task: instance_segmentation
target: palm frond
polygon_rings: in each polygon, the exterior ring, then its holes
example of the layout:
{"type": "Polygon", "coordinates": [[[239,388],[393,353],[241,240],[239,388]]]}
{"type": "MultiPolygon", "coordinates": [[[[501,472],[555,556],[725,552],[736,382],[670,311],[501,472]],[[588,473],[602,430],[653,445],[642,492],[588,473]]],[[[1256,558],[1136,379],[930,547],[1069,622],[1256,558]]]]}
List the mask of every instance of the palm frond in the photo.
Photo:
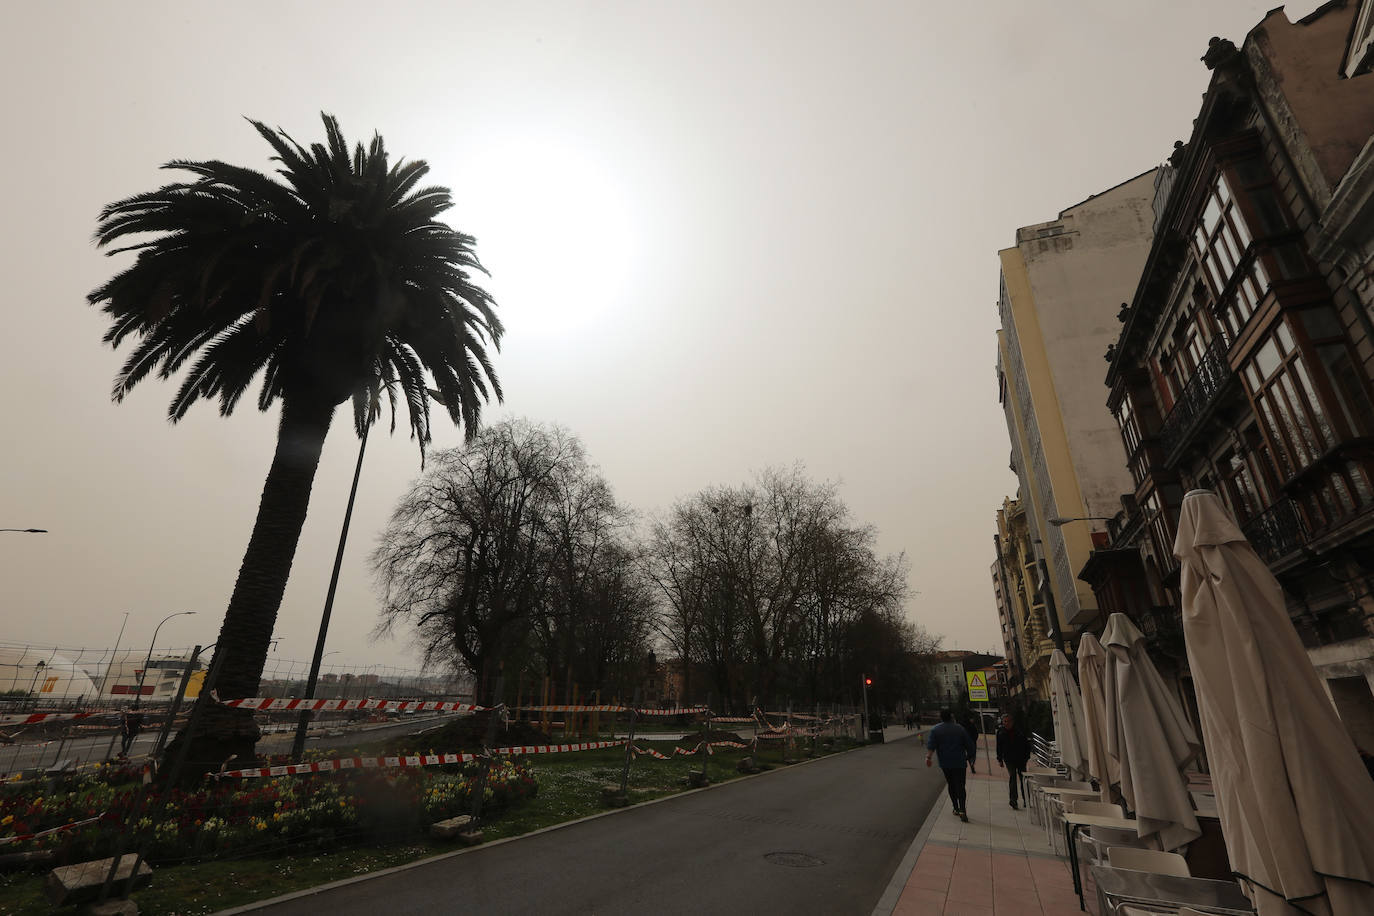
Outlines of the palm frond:
{"type": "Polygon", "coordinates": [[[136,338],[111,391],[118,401],[152,373],[164,378],[184,373],[168,412],[177,421],[198,401],[218,397],[221,413],[231,413],[255,378],[262,376],[257,407],[266,410],[280,397],[337,406],[352,398],[358,433],[377,420],[385,388],[393,432],[402,400],[422,456],[431,436],[428,387],[432,380],[451,419],[471,436],[480,422],[484,402],[504,397],[487,348],[499,349],[504,330],[490,296],[470,278],[485,271],[475,253],[475,239],[437,221],[453,204],[448,189],[420,184],[429,170],[424,160],[390,160],[380,133],[350,148],[336,118],[322,112],[325,141],[304,146],[282,130],[248,121],[270,146],[275,174],[216,160],[172,159],[164,167],[189,177],[104,206],[93,239],[105,252],[135,259],[87,297],[110,318],[104,340],[116,347],[136,338]]]}

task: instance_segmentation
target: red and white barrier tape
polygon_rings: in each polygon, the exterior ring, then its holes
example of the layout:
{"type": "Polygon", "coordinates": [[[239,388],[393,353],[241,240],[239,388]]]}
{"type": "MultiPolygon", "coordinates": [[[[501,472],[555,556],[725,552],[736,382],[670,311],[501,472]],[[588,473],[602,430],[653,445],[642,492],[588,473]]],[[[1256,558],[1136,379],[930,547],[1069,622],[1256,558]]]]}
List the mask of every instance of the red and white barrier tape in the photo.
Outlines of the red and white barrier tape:
{"type": "MultiPolygon", "coordinates": [[[[420,711],[443,711],[482,712],[497,708],[453,701],[362,699],[314,699],[257,697],[219,701],[225,706],[261,711],[333,711],[376,710],[389,712],[420,711]]],[[[547,705],[518,707],[522,712],[630,712],[632,707],[609,704],[594,705],[547,705]]],[[[643,716],[670,716],[707,713],[709,708],[703,706],[666,709],[647,708],[632,710],[643,716]]],[[[25,716],[12,717],[15,722],[27,721],[25,716]]],[[[98,714],[86,713],[75,717],[98,714]]],[[[9,717],[4,717],[0,722],[6,722],[9,717]]]]}
{"type": "Polygon", "coordinates": [[[490,752],[497,755],[525,755],[572,752],[622,746],[629,742],[625,740],[610,741],[557,745],[518,746],[496,748],[490,752]]]}
{"type": "Polygon", "coordinates": [[[72,830],[101,821],[107,815],[100,815],[88,819],[37,832],[25,834],[18,834],[0,838],[0,846],[42,837],[53,834],[72,830]]]}
{"type": "Polygon", "coordinates": [[[225,706],[250,709],[256,711],[331,711],[376,710],[391,712],[420,711],[488,711],[493,708],[454,701],[420,701],[373,699],[322,699],[266,698],[235,699],[220,701],[225,706]]]}
{"type": "Polygon", "coordinates": [[[96,717],[118,715],[114,713],[98,712],[82,712],[78,713],[48,713],[14,714],[0,715],[0,725],[26,725],[64,720],[72,720],[96,717]]]}
{"type": "MultiPolygon", "coordinates": [[[[666,755],[652,748],[644,748],[637,746],[632,747],[633,753],[637,756],[643,755],[666,761],[678,756],[695,756],[701,752],[703,744],[699,744],[690,750],[680,747],[675,747],[672,755],[666,755]]],[[[745,743],[729,741],[717,741],[704,744],[708,754],[715,754],[713,748],[720,747],[728,747],[746,749],[753,747],[752,743],[745,743]]]]}
{"type": "Polygon", "coordinates": [[[521,712],[635,712],[641,716],[670,716],[705,713],[709,711],[706,707],[686,707],[670,709],[642,708],[637,710],[631,707],[615,705],[545,705],[543,706],[527,706],[517,707],[521,712]]]}
{"type": "MultiPolygon", "coordinates": [[[[252,778],[300,775],[358,769],[412,768],[466,763],[486,758],[487,754],[465,753],[447,753],[443,754],[339,758],[308,763],[238,769],[215,774],[218,778],[252,778]]],[[[572,752],[623,746],[627,741],[612,741],[557,745],[519,746],[497,748],[490,751],[490,755],[525,755],[572,752]]]]}
{"type": "Polygon", "coordinates": [[[411,768],[454,764],[474,761],[480,759],[480,755],[469,753],[448,753],[442,754],[397,756],[337,758],[309,763],[240,769],[213,774],[221,778],[250,778],[298,775],[359,769],[411,768]]]}

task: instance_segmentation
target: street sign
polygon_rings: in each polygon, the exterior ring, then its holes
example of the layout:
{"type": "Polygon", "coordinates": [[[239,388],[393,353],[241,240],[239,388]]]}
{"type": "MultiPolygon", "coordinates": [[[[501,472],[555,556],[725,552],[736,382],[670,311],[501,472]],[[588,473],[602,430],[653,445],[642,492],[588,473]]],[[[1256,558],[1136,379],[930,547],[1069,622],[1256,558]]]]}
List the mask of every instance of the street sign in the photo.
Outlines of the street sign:
{"type": "Polygon", "coordinates": [[[970,701],[987,702],[989,698],[985,673],[981,671],[966,672],[966,678],[970,701]]]}

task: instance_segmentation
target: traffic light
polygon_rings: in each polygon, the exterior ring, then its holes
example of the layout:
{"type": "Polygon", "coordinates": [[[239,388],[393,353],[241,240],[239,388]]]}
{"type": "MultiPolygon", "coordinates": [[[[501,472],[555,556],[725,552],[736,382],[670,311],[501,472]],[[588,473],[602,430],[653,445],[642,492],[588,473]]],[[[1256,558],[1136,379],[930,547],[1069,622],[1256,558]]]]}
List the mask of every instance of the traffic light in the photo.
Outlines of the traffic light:
{"type": "Polygon", "coordinates": [[[864,676],[864,686],[871,686],[873,682],[872,677],[868,676],[864,676]]]}

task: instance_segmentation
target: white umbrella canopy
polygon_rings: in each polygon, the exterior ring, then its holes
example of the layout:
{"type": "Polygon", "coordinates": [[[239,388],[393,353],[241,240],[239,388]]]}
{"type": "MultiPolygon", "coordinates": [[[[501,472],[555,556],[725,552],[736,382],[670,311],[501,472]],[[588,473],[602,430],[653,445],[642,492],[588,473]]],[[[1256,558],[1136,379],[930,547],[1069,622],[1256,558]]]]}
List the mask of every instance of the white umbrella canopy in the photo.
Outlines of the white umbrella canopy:
{"type": "Polygon", "coordinates": [[[1092,633],[1085,633],[1080,642],[1077,656],[1084,725],[1082,746],[1086,762],[1087,774],[1099,782],[1101,801],[1111,802],[1115,800],[1113,789],[1120,784],[1120,767],[1108,748],[1106,733],[1107,714],[1105,702],[1105,681],[1106,651],[1092,633]]]}
{"type": "Polygon", "coordinates": [[[1068,658],[1062,650],[1056,648],[1051,655],[1049,681],[1056,740],[1061,762],[1068,767],[1076,779],[1085,779],[1087,767],[1086,763],[1084,734],[1085,730],[1082,706],[1082,698],[1068,658]]]}
{"type": "Polygon", "coordinates": [[[1120,765],[1120,789],[1128,808],[1136,813],[1138,835],[1171,851],[1201,836],[1182,769],[1199,751],[1198,737],[1145,651],[1143,633],[1122,613],[1110,615],[1102,641],[1106,650],[1105,693],[1107,748],[1120,765]]]}
{"type": "Polygon", "coordinates": [[[1256,554],[1214,492],[1193,490],[1184,499],[1174,553],[1180,559],[1185,641],[1197,695],[1223,832],[1232,866],[1262,916],[1300,914],[1374,914],[1374,787],[1288,616],[1280,585],[1256,554]]]}

